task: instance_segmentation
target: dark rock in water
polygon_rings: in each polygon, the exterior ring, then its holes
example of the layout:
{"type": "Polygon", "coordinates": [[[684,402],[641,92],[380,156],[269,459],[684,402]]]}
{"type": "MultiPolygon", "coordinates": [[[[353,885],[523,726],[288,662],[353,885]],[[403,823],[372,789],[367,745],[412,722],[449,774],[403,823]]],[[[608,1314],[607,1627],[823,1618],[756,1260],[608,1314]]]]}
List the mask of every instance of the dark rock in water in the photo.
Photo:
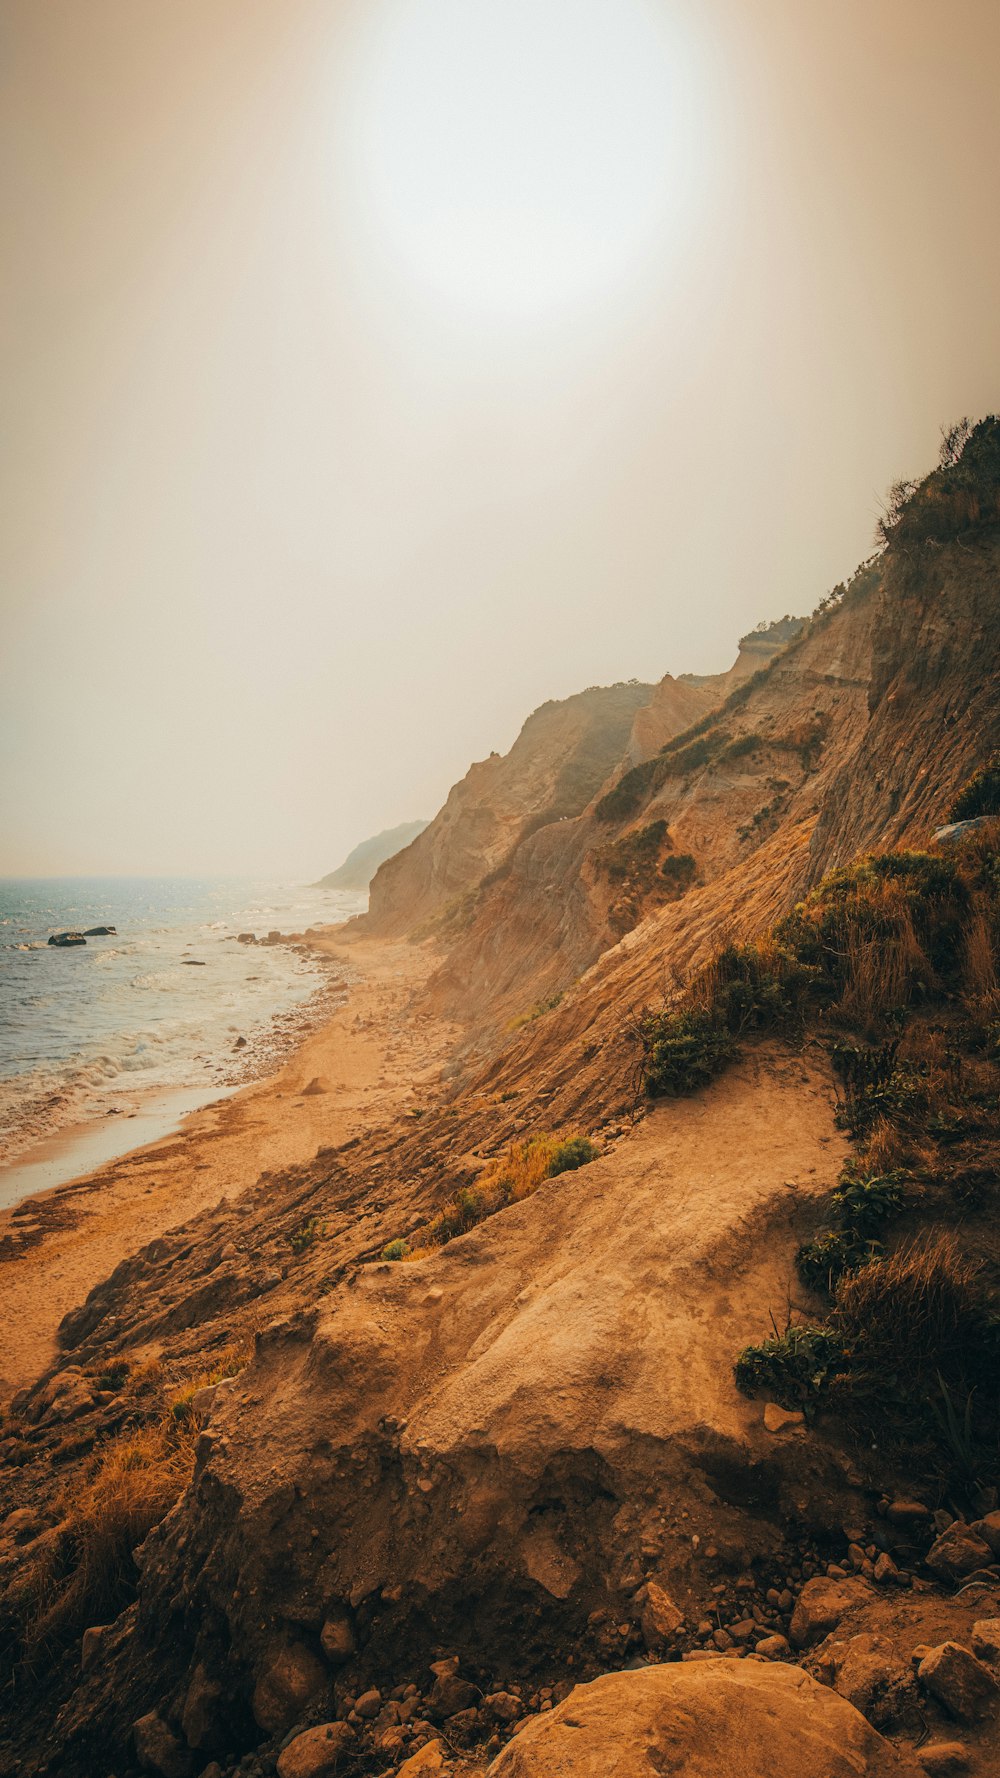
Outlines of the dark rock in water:
{"type": "Polygon", "coordinates": [[[116,927],[113,925],[101,925],[90,929],[86,929],[83,935],[86,938],[100,936],[116,935],[116,927]]]}
{"type": "Polygon", "coordinates": [[[237,942],[244,944],[254,944],[257,942],[254,932],[244,932],[237,935],[237,942]]]}
{"type": "Polygon", "coordinates": [[[203,960],[186,959],[182,959],[182,963],[186,966],[193,967],[204,967],[206,966],[203,960]]]}
{"type": "Polygon", "coordinates": [[[51,935],[47,941],[50,946],[65,948],[85,945],[86,939],[82,932],[68,931],[51,935]]]}

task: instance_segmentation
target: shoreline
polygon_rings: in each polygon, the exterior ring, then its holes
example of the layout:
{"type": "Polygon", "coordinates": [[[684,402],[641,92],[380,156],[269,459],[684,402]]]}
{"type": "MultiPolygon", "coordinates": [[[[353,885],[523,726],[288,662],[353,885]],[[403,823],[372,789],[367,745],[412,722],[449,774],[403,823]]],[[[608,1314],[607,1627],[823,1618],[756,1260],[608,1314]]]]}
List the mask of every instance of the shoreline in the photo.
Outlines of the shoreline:
{"type": "Polygon", "coordinates": [[[406,1109],[438,1076],[453,1028],[410,1004],[436,962],[426,950],[406,943],[349,937],[340,925],[310,936],[309,943],[333,962],[346,966],[347,994],[323,1022],[304,1033],[275,1070],[185,1114],[169,1131],[0,1211],[0,1276],[8,1333],[0,1368],[0,1400],[40,1373],[54,1357],[57,1325],[117,1264],[158,1235],[253,1184],[261,1175],[311,1160],[319,1147],[334,1146],[406,1109]]]}
{"type": "Polygon", "coordinates": [[[89,1109],[85,1104],[65,1112],[62,1120],[38,1114],[48,1098],[64,1105],[68,1088],[53,1087],[28,1109],[29,1121],[22,1127],[6,1127],[0,1141],[0,1212],[27,1196],[70,1179],[154,1138],[134,1133],[126,1142],[111,1133],[119,1122],[124,1126],[138,1117],[147,1128],[155,1121],[161,1134],[167,1133],[167,1107],[172,1105],[175,1124],[185,1115],[256,1081],[271,1077],[308,1033],[324,1024],[349,991],[349,975],[319,940],[348,923],[342,921],[282,935],[280,940],[256,941],[279,947],[310,961],[318,976],[304,998],[247,1024],[236,1047],[219,1049],[206,1063],[200,1078],[131,1085],[127,1076],[95,1093],[89,1109]],[[84,1158],[77,1167],[69,1159],[76,1149],[84,1158]],[[101,1106],[101,1096],[116,1102],[101,1106]]]}

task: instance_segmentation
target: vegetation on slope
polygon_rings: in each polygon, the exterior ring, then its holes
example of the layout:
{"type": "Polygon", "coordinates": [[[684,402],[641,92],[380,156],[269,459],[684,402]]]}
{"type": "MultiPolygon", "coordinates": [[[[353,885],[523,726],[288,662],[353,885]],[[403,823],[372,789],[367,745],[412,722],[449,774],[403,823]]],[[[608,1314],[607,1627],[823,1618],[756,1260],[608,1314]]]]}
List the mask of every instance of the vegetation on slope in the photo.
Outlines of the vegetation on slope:
{"type": "MultiPolygon", "coordinates": [[[[828,1300],[827,1314],[814,1325],[791,1324],[739,1356],[735,1380],[746,1393],[764,1392],[785,1406],[836,1412],[853,1433],[883,1449],[912,1448],[929,1473],[970,1489],[1000,1482],[1000,1255],[969,1254],[960,1238],[963,1223],[995,1185],[1000,1148],[1000,821],[987,820],[949,849],[871,854],[832,872],[785,918],[754,943],[724,946],[693,981],[679,1004],[639,1020],[644,1090],[652,1097],[690,1092],[718,1075],[736,1056],[745,1034],[762,1031],[827,1033],[842,1094],[837,1119],[856,1143],[856,1154],[829,1201],[827,1224],[799,1250],[801,1280],[828,1300]]],[[[992,761],[970,780],[953,807],[990,809],[992,761]]]]}
{"type": "Polygon", "coordinates": [[[690,853],[673,853],[667,822],[661,819],[627,832],[617,839],[595,849],[592,855],[595,868],[615,886],[615,893],[608,910],[608,919],[613,932],[623,933],[635,925],[649,901],[677,900],[693,884],[697,874],[696,860],[690,853]]]}
{"type": "Polygon", "coordinates": [[[470,1230],[502,1210],[534,1194],[544,1182],[595,1160],[599,1150],[588,1138],[578,1135],[562,1138],[544,1132],[510,1147],[506,1154],[489,1162],[471,1185],[458,1187],[435,1218],[408,1237],[396,1237],[382,1249],[382,1260],[399,1261],[416,1259],[470,1230]]]}

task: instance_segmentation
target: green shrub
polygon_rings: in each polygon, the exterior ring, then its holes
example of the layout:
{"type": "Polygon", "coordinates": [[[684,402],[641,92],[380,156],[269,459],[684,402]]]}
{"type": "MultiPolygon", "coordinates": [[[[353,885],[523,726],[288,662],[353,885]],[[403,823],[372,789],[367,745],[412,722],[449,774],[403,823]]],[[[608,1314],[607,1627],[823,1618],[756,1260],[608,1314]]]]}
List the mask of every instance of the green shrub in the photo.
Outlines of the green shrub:
{"type": "Polygon", "coordinates": [[[856,1269],[881,1253],[880,1243],[860,1239],[854,1231],[847,1229],[828,1229],[800,1247],[796,1259],[797,1270],[802,1281],[811,1288],[831,1295],[838,1281],[845,1273],[856,1269]]]}
{"type": "Polygon", "coordinates": [[[737,1053],[735,1038],[713,1015],[698,1008],[685,1008],[680,1010],[647,1015],[640,1021],[639,1030],[643,1051],[643,1084],[649,1097],[678,1096],[692,1092],[708,1084],[721,1073],[737,1053]]]}
{"type": "Polygon", "coordinates": [[[681,893],[694,882],[697,872],[696,859],[690,853],[670,854],[664,859],[660,869],[660,874],[663,880],[671,890],[681,893]]]}
{"type": "Polygon", "coordinates": [[[383,1248],[381,1255],[382,1260],[397,1262],[406,1258],[411,1252],[410,1243],[404,1238],[400,1237],[392,1240],[383,1248]]]}
{"type": "Polygon", "coordinates": [[[844,1370],[849,1363],[842,1344],[836,1334],[827,1329],[795,1325],[757,1345],[749,1345],[738,1357],[734,1372],[736,1384],[741,1393],[751,1396],[763,1392],[788,1409],[812,1408],[818,1395],[825,1389],[831,1378],[844,1370]]]}
{"type": "Polygon", "coordinates": [[[927,1106],[928,1098],[926,1082],[918,1067],[911,1062],[897,1060],[898,1040],[891,1040],[870,1048],[845,1044],[835,1045],[832,1052],[833,1065],[844,1085],[844,1100],[837,1113],[837,1124],[856,1138],[864,1137],[880,1119],[898,1125],[912,1123],[927,1106]]]}
{"type": "Polygon", "coordinates": [[[986,816],[1000,815],[1000,751],[992,755],[970,778],[956,796],[949,811],[951,821],[959,821],[986,816]]]}
{"type": "Polygon", "coordinates": [[[559,1143],[548,1162],[547,1176],[552,1179],[567,1171],[577,1169],[595,1159],[600,1151],[588,1137],[576,1136],[559,1143]]]}
{"type": "Polygon", "coordinates": [[[840,1186],[831,1194],[830,1206],[834,1224],[799,1249],[796,1262],[799,1275],[807,1286],[832,1294],[836,1285],[844,1275],[881,1256],[881,1245],[874,1237],[904,1206],[905,1192],[902,1172],[897,1171],[879,1176],[858,1174],[852,1165],[845,1169],[840,1186]]]}

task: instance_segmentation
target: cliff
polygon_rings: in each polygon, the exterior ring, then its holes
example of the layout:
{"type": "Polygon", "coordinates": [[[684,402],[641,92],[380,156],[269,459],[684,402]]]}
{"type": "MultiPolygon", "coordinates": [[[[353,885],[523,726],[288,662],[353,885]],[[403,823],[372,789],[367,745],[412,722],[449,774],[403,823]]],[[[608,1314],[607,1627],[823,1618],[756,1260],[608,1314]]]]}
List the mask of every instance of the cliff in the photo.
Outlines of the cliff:
{"type": "Polygon", "coordinates": [[[378,868],[409,846],[429,824],[424,820],[415,820],[384,831],[362,842],[352,850],[337,869],[323,877],[316,886],[323,888],[361,891],[368,888],[378,868]]]}
{"type": "Polygon", "coordinates": [[[405,1117],[397,1106],[305,1165],[263,1178],[130,1257],[62,1324],[57,1364],[11,1405],[0,1454],[14,1512],[0,1547],[0,1620],[18,1713],[0,1769],[66,1777],[150,1769],[171,1778],[299,1778],[320,1773],[593,1774],[773,1769],[774,1750],[802,1778],[998,1767],[1000,1536],[995,1473],[972,1440],[982,1396],[974,1375],[930,1382],[920,1441],[887,1432],[922,1340],[951,1361],[963,1313],[986,1342],[998,1325],[997,823],[975,830],[957,866],[946,848],[866,866],[827,887],[833,899],[864,883],[853,927],[809,925],[800,909],[784,942],[768,931],[824,873],[867,849],[929,845],[958,788],[1000,743],[1000,472],[993,486],[931,477],[875,557],[803,627],[744,650],[736,677],[593,690],[534,713],[509,755],[474,766],[424,833],[377,874],[365,933],[415,932],[392,953],[437,962],[432,989],[410,1001],[406,1030],[442,1010],[463,1029],[405,1117]],[[142,1470],[158,1437],[177,1466],[115,1588],[89,1593],[72,1508],[127,1460],[142,1470]],[[680,1044],[725,1041],[731,1065],[654,1104],[643,1061],[649,1021],[677,1017],[680,1044]],[[842,1274],[870,1306],[851,1334],[839,1281],[802,1273],[802,1252],[850,1198],[878,1216],[842,1274]],[[867,1420],[851,1393],[848,1346],[872,1338],[879,1277],[920,1286],[892,1300],[897,1362],[871,1365],[867,1420]],[[846,959],[885,999],[875,1031],[828,986],[846,959]],[[767,1402],[735,1387],[733,1358],[770,1334],[767,1402]],[[947,1339],[926,1327],[931,1260],[949,1279],[947,1339]],[[710,998],[724,979],[737,989],[724,1027],[710,998]],[[961,1717],[963,1747],[928,1762],[961,1717]],[[802,1000],[784,1005],[782,969],[802,1000]]]}
{"type": "Polygon", "coordinates": [[[589,802],[622,755],[637,711],[648,699],[650,686],[631,683],[587,690],[565,700],[546,703],[527,719],[511,751],[475,764],[450,793],[442,810],[405,853],[383,865],[372,881],[368,929],[386,935],[410,930],[456,910],[463,897],[478,886],[483,877],[503,866],[528,834],[575,816],[589,802]]]}

